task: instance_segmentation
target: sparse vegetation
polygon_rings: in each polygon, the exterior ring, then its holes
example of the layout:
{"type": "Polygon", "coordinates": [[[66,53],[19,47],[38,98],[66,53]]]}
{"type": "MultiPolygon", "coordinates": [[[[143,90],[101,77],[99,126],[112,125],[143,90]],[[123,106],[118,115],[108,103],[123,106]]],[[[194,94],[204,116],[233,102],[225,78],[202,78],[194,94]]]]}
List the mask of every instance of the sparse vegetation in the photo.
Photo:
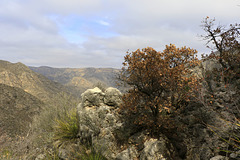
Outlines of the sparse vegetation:
{"type": "Polygon", "coordinates": [[[43,154],[50,159],[57,160],[62,158],[58,157],[62,154],[60,150],[67,150],[66,154],[68,158],[77,159],[85,159],[100,160],[104,160],[102,155],[96,152],[87,145],[89,144],[84,144],[80,142],[79,131],[79,119],[76,108],[77,104],[80,101],[64,94],[63,94],[61,95],[62,99],[61,100],[53,101],[54,103],[50,106],[45,108],[43,112],[36,118],[33,124],[36,131],[33,133],[37,134],[35,140],[37,146],[42,145],[41,149],[42,148],[48,148],[42,150],[43,154]],[[92,151],[88,153],[89,149],[92,151]]]}
{"type": "Polygon", "coordinates": [[[77,121],[77,116],[75,119],[76,114],[73,113],[75,109],[78,102],[77,100],[63,93],[61,93],[61,99],[54,99],[51,104],[47,105],[49,106],[44,107],[39,116],[35,117],[35,119],[32,125],[33,125],[33,130],[41,136],[41,138],[47,138],[43,141],[47,142],[54,139],[54,136],[59,135],[55,132],[61,132],[60,130],[64,128],[60,128],[63,122],[66,125],[71,125],[69,126],[73,128],[68,128],[73,131],[77,130],[76,124],[72,124],[77,121]],[[59,130],[56,129],[58,128],[59,130]]]}
{"type": "Polygon", "coordinates": [[[107,160],[107,158],[102,155],[101,152],[96,152],[93,148],[90,148],[86,149],[84,153],[79,156],[78,158],[82,160],[107,160]]]}

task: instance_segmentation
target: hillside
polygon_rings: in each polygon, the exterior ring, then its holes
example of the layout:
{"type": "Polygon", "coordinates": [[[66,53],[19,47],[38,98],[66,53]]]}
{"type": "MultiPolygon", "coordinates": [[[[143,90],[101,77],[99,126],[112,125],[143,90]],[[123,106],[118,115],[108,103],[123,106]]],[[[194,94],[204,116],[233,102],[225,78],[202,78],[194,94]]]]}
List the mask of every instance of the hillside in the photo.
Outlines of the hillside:
{"type": "MultiPolygon", "coordinates": [[[[66,97],[70,97],[70,93],[68,93],[66,88],[59,83],[52,81],[40,74],[35,72],[30,69],[25,65],[21,63],[12,63],[5,61],[0,60],[0,159],[10,155],[10,150],[12,155],[16,153],[21,154],[28,152],[28,145],[31,144],[34,139],[34,135],[37,134],[33,126],[36,125],[37,118],[44,113],[46,113],[48,108],[54,112],[58,109],[57,107],[65,105],[61,103],[66,97]]],[[[44,117],[43,120],[46,120],[43,124],[47,124],[53,121],[54,117],[49,117],[48,121],[44,117]]],[[[76,97],[71,97],[70,104],[72,100],[77,102],[76,97]]],[[[18,158],[12,158],[15,159],[20,159],[18,158]]]]}
{"type": "Polygon", "coordinates": [[[11,87],[4,84],[0,84],[0,138],[0,146],[7,141],[7,137],[12,137],[26,135],[29,131],[31,122],[32,122],[34,115],[38,114],[40,110],[43,105],[42,101],[21,89],[16,87],[11,87]]]}
{"type": "Polygon", "coordinates": [[[69,90],[75,94],[79,95],[86,90],[86,89],[91,88],[98,83],[100,83],[104,85],[105,86],[112,86],[116,87],[115,78],[119,70],[111,68],[54,68],[43,66],[41,67],[28,67],[32,70],[41,74],[54,81],[62,84],[66,86],[69,90]]]}
{"type": "Polygon", "coordinates": [[[21,88],[22,89],[26,92],[36,97],[45,102],[51,101],[51,100],[56,94],[66,90],[63,86],[58,83],[52,81],[40,74],[34,72],[25,65],[21,63],[12,63],[5,61],[0,60],[0,84],[5,84],[9,86],[21,88]]]}

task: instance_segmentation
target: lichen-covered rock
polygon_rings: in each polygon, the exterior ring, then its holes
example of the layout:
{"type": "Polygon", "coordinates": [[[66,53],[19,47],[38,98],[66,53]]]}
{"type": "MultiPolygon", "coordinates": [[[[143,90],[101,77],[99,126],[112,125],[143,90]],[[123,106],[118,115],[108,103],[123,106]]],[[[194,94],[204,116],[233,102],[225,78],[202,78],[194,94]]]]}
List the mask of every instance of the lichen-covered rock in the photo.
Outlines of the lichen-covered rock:
{"type": "Polygon", "coordinates": [[[202,64],[201,64],[204,70],[207,71],[211,71],[215,69],[218,70],[221,68],[221,64],[217,61],[219,60],[212,59],[208,59],[208,60],[202,62],[202,64]]]}
{"type": "Polygon", "coordinates": [[[90,89],[86,90],[83,94],[82,92],[81,98],[82,96],[82,101],[81,105],[84,107],[98,106],[102,104],[103,103],[104,93],[97,87],[93,88],[95,89],[90,89]]]}
{"type": "Polygon", "coordinates": [[[213,157],[209,160],[227,160],[229,158],[219,155],[213,157]]]}
{"type": "Polygon", "coordinates": [[[174,151],[174,149],[170,142],[169,141],[166,137],[162,136],[158,141],[158,139],[154,139],[152,138],[144,142],[144,148],[140,156],[140,159],[143,160],[170,160],[174,151]]]}
{"type": "Polygon", "coordinates": [[[111,87],[110,87],[106,89],[104,98],[104,102],[106,105],[113,106],[119,106],[121,102],[122,98],[122,94],[121,93],[118,89],[111,87]]]}
{"type": "Polygon", "coordinates": [[[116,160],[132,160],[136,159],[137,160],[138,158],[138,152],[134,146],[130,146],[130,147],[120,153],[116,156],[116,160]]]}
{"type": "Polygon", "coordinates": [[[82,142],[92,143],[95,149],[100,152],[105,156],[110,159],[114,159],[119,149],[117,145],[117,141],[114,135],[114,131],[121,128],[122,124],[118,118],[116,112],[116,108],[112,106],[118,105],[121,93],[117,89],[113,88],[108,88],[104,94],[99,88],[96,88],[88,90],[82,94],[82,102],[78,106],[78,113],[80,121],[80,130],[79,135],[82,142]]]}

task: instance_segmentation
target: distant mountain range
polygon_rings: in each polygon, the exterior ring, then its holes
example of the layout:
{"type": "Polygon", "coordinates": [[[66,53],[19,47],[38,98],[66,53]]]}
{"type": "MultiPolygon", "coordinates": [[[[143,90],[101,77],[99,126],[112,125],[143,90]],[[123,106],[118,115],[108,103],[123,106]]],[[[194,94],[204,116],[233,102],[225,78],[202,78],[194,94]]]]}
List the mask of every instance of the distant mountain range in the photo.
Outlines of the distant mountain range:
{"type": "Polygon", "coordinates": [[[0,61],[0,84],[4,84],[13,87],[17,87],[32,95],[45,102],[51,101],[51,100],[56,94],[66,90],[66,88],[60,84],[52,81],[40,74],[35,72],[30,69],[25,65],[21,63],[12,63],[5,61],[0,61]]]}
{"type": "Polygon", "coordinates": [[[41,67],[28,67],[32,70],[45,76],[51,80],[55,82],[61,83],[63,85],[68,88],[68,91],[78,96],[87,89],[91,88],[97,85],[98,84],[100,84],[107,87],[111,86],[112,87],[117,87],[116,84],[116,76],[119,71],[118,69],[108,68],[55,68],[43,66],[41,67]]]}

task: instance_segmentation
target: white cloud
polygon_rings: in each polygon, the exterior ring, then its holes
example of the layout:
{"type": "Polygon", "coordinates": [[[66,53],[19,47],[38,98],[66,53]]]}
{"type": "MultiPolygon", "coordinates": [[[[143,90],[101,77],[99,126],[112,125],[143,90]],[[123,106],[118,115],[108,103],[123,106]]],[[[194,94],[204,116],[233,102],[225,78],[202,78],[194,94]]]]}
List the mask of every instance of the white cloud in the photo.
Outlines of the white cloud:
{"type": "Polygon", "coordinates": [[[0,59],[12,61],[20,61],[28,65],[47,65],[55,67],[120,67],[124,55],[127,50],[133,51],[139,48],[150,46],[158,50],[163,50],[166,44],[173,43],[180,47],[185,45],[203,52],[207,50],[199,37],[203,32],[200,26],[204,17],[208,16],[214,18],[222,24],[235,23],[239,21],[240,9],[240,0],[211,0],[180,0],[130,0],[64,0],[1,0],[0,3],[1,8],[0,13],[0,59]]]}
{"type": "Polygon", "coordinates": [[[98,22],[98,23],[105,26],[109,26],[111,24],[105,21],[101,20],[99,21],[98,22]]]}

